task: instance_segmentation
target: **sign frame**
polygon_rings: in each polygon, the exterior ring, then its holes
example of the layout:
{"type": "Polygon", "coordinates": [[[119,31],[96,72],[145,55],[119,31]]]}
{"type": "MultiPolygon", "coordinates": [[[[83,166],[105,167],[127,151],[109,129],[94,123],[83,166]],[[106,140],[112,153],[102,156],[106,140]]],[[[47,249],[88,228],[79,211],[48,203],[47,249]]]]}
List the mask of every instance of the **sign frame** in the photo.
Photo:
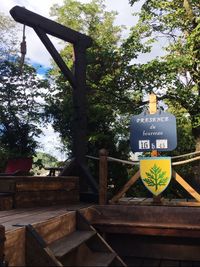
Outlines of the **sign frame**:
{"type": "Polygon", "coordinates": [[[177,138],[176,119],[174,115],[170,113],[162,111],[158,111],[153,114],[146,113],[144,112],[138,115],[132,116],[131,120],[130,133],[130,142],[131,148],[133,152],[145,152],[154,150],[161,151],[171,151],[175,149],[177,145],[177,138]]]}

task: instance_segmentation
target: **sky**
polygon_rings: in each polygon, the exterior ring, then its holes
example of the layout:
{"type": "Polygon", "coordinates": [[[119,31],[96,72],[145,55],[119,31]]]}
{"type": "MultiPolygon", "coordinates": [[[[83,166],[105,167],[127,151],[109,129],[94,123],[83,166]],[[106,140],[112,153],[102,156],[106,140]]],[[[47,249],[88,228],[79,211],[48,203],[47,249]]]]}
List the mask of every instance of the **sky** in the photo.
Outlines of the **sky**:
{"type": "MultiPolygon", "coordinates": [[[[62,4],[63,0],[40,0],[42,1],[36,0],[0,0],[0,11],[5,13],[5,14],[10,16],[9,11],[12,7],[16,6],[16,5],[24,7],[29,10],[51,19],[53,19],[49,15],[49,11],[51,6],[56,3],[62,4]]],[[[41,64],[47,67],[49,66],[51,57],[49,56],[48,52],[39,39],[32,28],[26,27],[26,31],[27,51],[26,57],[32,59],[30,60],[36,64],[41,64]]],[[[139,5],[133,8],[128,4],[128,0],[104,0],[108,10],[114,10],[119,13],[116,20],[116,24],[121,25],[125,25],[129,27],[135,25],[136,21],[131,14],[136,10],[138,10],[139,5]]],[[[78,0],[84,3],[91,1],[87,0],[78,0]]],[[[17,33],[21,35],[22,37],[22,32],[17,33]]],[[[22,30],[23,25],[20,25],[22,30]]]]}
{"type": "MultiPolygon", "coordinates": [[[[31,62],[37,66],[41,65],[43,67],[39,69],[39,73],[42,74],[46,68],[50,66],[51,57],[46,49],[32,28],[26,27],[26,33],[27,51],[26,58],[30,59],[31,62]]],[[[50,8],[53,4],[57,3],[61,5],[64,2],[61,0],[0,0],[0,11],[6,15],[10,16],[9,10],[17,5],[24,7],[29,10],[51,19],[52,19],[49,15],[50,8]]],[[[118,25],[125,25],[128,29],[136,24],[137,18],[132,16],[132,12],[138,12],[143,1],[142,1],[131,8],[127,0],[105,0],[106,7],[108,11],[114,10],[118,12],[118,14],[115,23],[118,25]]],[[[44,135],[40,137],[39,141],[40,141],[42,145],[41,150],[45,151],[45,152],[57,157],[60,160],[65,160],[66,156],[64,152],[60,152],[57,148],[60,147],[60,141],[57,133],[54,132],[50,124],[46,126],[48,127],[44,129],[44,135]]],[[[161,52],[161,46],[155,48],[151,56],[159,56],[161,52]]],[[[19,31],[18,34],[21,42],[22,37],[22,33],[23,25],[19,23],[19,31]]],[[[142,56],[140,59],[141,62],[147,61],[149,57],[143,58],[142,56]]],[[[122,37],[126,37],[129,31],[125,31],[122,37]]],[[[84,3],[91,1],[87,0],[78,0],[84,3]]],[[[54,43],[58,49],[59,45],[54,42],[54,43]]]]}

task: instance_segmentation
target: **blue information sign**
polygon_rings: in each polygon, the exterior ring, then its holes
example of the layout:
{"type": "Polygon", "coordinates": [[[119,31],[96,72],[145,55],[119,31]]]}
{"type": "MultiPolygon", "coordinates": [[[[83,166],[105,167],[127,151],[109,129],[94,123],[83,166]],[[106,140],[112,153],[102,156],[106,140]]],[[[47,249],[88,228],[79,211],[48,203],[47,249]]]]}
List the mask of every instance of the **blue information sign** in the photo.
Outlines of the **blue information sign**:
{"type": "Polygon", "coordinates": [[[143,113],[132,117],[130,131],[131,129],[130,138],[131,148],[133,152],[140,152],[156,150],[161,151],[171,151],[176,148],[177,144],[177,139],[176,120],[175,116],[167,112],[160,111],[154,114],[147,114],[143,113]]]}

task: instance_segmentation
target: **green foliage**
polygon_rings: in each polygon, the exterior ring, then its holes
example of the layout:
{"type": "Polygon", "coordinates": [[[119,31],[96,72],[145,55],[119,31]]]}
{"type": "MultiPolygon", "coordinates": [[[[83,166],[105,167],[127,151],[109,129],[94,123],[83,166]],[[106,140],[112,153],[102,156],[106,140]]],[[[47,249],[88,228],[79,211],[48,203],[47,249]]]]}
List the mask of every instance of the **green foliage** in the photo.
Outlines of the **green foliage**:
{"type": "MultiPolygon", "coordinates": [[[[161,40],[158,38],[165,38],[166,42],[166,55],[161,58],[151,61],[146,64],[146,69],[142,66],[144,70],[143,81],[146,85],[141,84],[145,90],[159,92],[163,99],[168,99],[167,104],[170,103],[178,108],[184,109],[185,113],[183,116],[187,113],[189,117],[192,133],[197,142],[200,135],[200,114],[199,110],[200,98],[200,74],[199,70],[200,58],[199,48],[200,28],[200,23],[199,16],[200,12],[199,1],[195,0],[177,0],[179,1],[171,0],[152,0],[148,1],[145,1],[139,15],[139,22],[133,29],[133,33],[138,30],[142,31],[141,36],[141,41],[150,42],[154,41],[155,42],[161,40]],[[150,80],[149,77],[154,77],[154,81],[150,80]],[[145,72],[147,76],[145,80],[145,72]]],[[[136,0],[130,0],[130,4],[135,4],[136,0]]],[[[135,66],[133,64],[133,72],[135,66]]]]}
{"type": "Polygon", "coordinates": [[[32,170],[34,175],[42,175],[42,174],[47,172],[45,171],[44,173],[44,168],[47,167],[54,167],[58,166],[59,163],[57,159],[53,156],[49,154],[42,152],[37,152],[35,156],[33,158],[33,165],[32,170]]]}
{"type": "Polygon", "coordinates": [[[38,144],[34,137],[38,137],[41,131],[38,125],[41,121],[41,115],[43,112],[43,105],[41,99],[45,93],[45,88],[47,88],[48,84],[46,80],[39,79],[34,68],[28,65],[24,65],[24,70],[21,75],[18,62],[10,61],[0,61],[0,118],[1,130],[0,143],[5,152],[5,157],[9,158],[12,157],[32,156],[38,144]]]}
{"type": "MultiPolygon", "coordinates": [[[[130,76],[134,74],[135,69],[140,76],[137,80],[137,87],[144,92],[150,92],[154,91],[167,106],[172,113],[176,116],[177,120],[178,145],[176,150],[172,151],[167,155],[177,155],[186,153],[200,149],[200,113],[199,109],[200,99],[200,55],[199,51],[200,23],[199,17],[200,13],[199,0],[171,0],[148,0],[143,3],[139,18],[138,24],[133,29],[133,33],[141,30],[141,39],[140,43],[146,43],[152,45],[162,39],[165,39],[165,55],[140,66],[136,64],[130,64],[128,71],[130,76]]],[[[179,167],[174,168],[184,177],[190,177],[190,184],[195,176],[195,172],[199,176],[199,166],[195,171],[193,164],[189,164],[179,167]]],[[[138,0],[129,0],[132,6],[138,0]]],[[[132,78],[132,84],[136,81],[132,78]]],[[[196,161],[194,165],[199,164],[196,161]]],[[[199,177],[195,178],[199,181],[199,177]]]]}
{"type": "Polygon", "coordinates": [[[151,167],[150,172],[146,172],[147,178],[144,178],[143,181],[147,183],[147,185],[151,187],[155,187],[155,191],[157,191],[160,185],[161,186],[165,186],[167,183],[168,179],[169,178],[165,176],[166,174],[166,172],[165,171],[161,171],[163,170],[155,164],[154,164],[152,168],[151,167]]]}
{"type": "MultiPolygon", "coordinates": [[[[112,155],[117,154],[119,149],[122,151],[121,145],[125,149],[124,154],[126,156],[127,146],[127,141],[125,147],[125,140],[127,140],[129,119],[127,121],[128,111],[133,108],[133,103],[129,99],[130,94],[121,88],[121,79],[124,68],[119,45],[121,40],[120,37],[122,27],[114,26],[115,12],[109,12],[105,11],[104,1],[98,0],[94,0],[89,3],[84,4],[74,0],[66,0],[62,6],[55,5],[52,9],[52,15],[56,16],[58,22],[87,34],[93,38],[93,46],[88,51],[87,55],[88,61],[87,74],[87,78],[88,96],[87,94],[88,110],[87,118],[88,124],[88,153],[94,155],[98,155],[99,148],[106,147],[112,155]]],[[[51,73],[56,80],[56,86],[52,89],[57,92],[54,96],[48,98],[48,106],[46,110],[50,119],[53,119],[53,125],[56,130],[60,132],[63,140],[71,150],[72,134],[72,118],[73,110],[71,89],[58,72],[55,67],[51,73]]],[[[64,59],[68,62],[68,66],[72,67],[72,53],[70,56],[71,47],[67,44],[61,53],[64,59]]]]}

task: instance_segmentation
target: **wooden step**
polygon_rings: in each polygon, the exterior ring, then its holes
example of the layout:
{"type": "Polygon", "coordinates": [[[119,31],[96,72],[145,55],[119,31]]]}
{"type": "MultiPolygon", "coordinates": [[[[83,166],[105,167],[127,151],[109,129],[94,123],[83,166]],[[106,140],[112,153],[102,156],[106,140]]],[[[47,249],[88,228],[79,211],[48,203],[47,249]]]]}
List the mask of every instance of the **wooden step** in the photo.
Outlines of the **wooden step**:
{"type": "Polygon", "coordinates": [[[94,231],[75,231],[73,233],[63,237],[63,238],[57,240],[51,244],[50,243],[49,247],[52,251],[54,254],[56,258],[60,259],[70,252],[74,249],[75,249],[83,243],[88,240],[97,233],[94,231]]]}
{"type": "Polygon", "coordinates": [[[81,263],[81,266],[97,266],[102,267],[106,266],[105,267],[110,265],[114,259],[115,258],[115,254],[113,253],[106,253],[94,252],[89,258],[81,263]]]}

